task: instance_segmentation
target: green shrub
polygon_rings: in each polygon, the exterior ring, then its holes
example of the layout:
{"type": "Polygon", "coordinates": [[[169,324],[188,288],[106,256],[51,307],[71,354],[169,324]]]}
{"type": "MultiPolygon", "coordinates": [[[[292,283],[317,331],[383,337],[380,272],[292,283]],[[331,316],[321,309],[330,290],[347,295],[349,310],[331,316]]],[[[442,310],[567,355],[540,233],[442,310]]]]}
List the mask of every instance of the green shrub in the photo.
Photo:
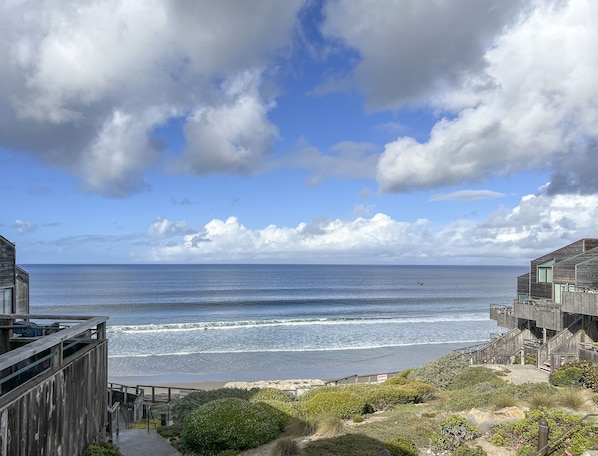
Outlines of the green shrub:
{"type": "Polygon", "coordinates": [[[277,400],[263,400],[265,401],[255,402],[255,403],[267,409],[272,415],[276,417],[280,425],[281,431],[291,421],[292,417],[298,415],[298,412],[296,408],[293,403],[286,402],[282,402],[277,400]]]}
{"type": "Polygon", "coordinates": [[[468,367],[462,371],[456,376],[449,389],[454,390],[472,387],[484,383],[494,384],[498,386],[501,386],[505,384],[504,380],[497,376],[495,372],[485,367],[468,367]]]}
{"type": "Polygon", "coordinates": [[[382,385],[379,387],[371,390],[365,398],[366,402],[371,405],[374,411],[384,410],[391,406],[399,404],[414,403],[419,397],[417,392],[399,385],[382,385]]]}
{"type": "MultiPolygon", "coordinates": [[[[562,371],[570,369],[581,369],[583,372],[581,378],[579,382],[584,386],[593,390],[594,391],[598,391],[598,365],[594,365],[592,362],[585,360],[580,360],[572,362],[566,364],[556,371],[553,375],[557,374],[562,371]]],[[[571,386],[571,383],[567,384],[561,386],[571,386]]]]}
{"type": "Polygon", "coordinates": [[[88,446],[83,453],[82,456],[122,456],[122,454],[117,446],[107,442],[101,442],[99,443],[93,443],[88,446]]]}
{"type": "Polygon", "coordinates": [[[322,393],[331,392],[346,391],[348,386],[342,385],[337,386],[322,386],[311,389],[302,394],[299,398],[299,402],[306,402],[312,398],[322,393]]]}
{"type": "Polygon", "coordinates": [[[549,408],[554,407],[557,403],[557,397],[556,392],[552,391],[537,391],[530,395],[528,399],[528,402],[530,409],[537,409],[542,407],[549,408]]]}
{"type": "Polygon", "coordinates": [[[217,454],[222,451],[229,450],[243,450],[256,447],[271,441],[280,434],[280,424],[276,416],[263,407],[243,399],[235,398],[224,398],[209,402],[201,406],[189,414],[185,420],[181,437],[184,448],[204,454],[217,454]]]}
{"type": "Polygon", "coordinates": [[[579,385],[582,381],[584,373],[583,369],[576,367],[571,367],[554,371],[550,376],[549,381],[551,385],[559,387],[571,387],[569,386],[579,385]]]}
{"type": "Polygon", "coordinates": [[[409,380],[404,376],[397,375],[397,376],[390,378],[383,382],[384,385],[403,385],[409,382],[411,380],[409,380]]]}
{"type": "Polygon", "coordinates": [[[239,388],[220,388],[215,390],[197,391],[193,392],[175,402],[172,408],[172,417],[175,424],[180,425],[184,422],[186,416],[199,407],[211,401],[224,398],[229,398],[233,397],[248,400],[253,396],[257,389],[250,390],[239,388]]]}
{"type": "Polygon", "coordinates": [[[464,360],[462,356],[456,353],[450,353],[419,368],[413,369],[407,377],[413,379],[432,385],[438,390],[447,390],[460,373],[469,367],[469,364],[464,360]]]}
{"type": "Polygon", "coordinates": [[[296,456],[300,454],[300,450],[298,445],[293,439],[289,438],[282,438],[277,440],[270,453],[270,456],[296,456]]]}
{"type": "Polygon", "coordinates": [[[452,456],[485,456],[488,454],[480,446],[470,447],[466,445],[461,445],[452,452],[452,456]]]}
{"type": "Polygon", "coordinates": [[[474,425],[470,423],[463,417],[457,415],[453,415],[445,419],[444,419],[439,422],[438,430],[432,438],[432,447],[438,450],[454,450],[466,441],[475,439],[479,433],[478,428],[474,425]]]}
{"type": "Polygon", "coordinates": [[[418,452],[416,445],[412,441],[407,438],[403,437],[399,437],[385,443],[385,447],[388,449],[391,456],[417,456],[418,452]]]}
{"type": "Polygon", "coordinates": [[[555,409],[538,408],[527,412],[525,418],[520,420],[493,426],[491,440],[494,445],[512,448],[518,456],[531,455],[537,448],[539,421],[543,416],[547,421],[552,436],[559,436],[571,428],[565,439],[558,440],[550,449],[550,453],[561,454],[566,451],[575,456],[579,456],[586,450],[596,444],[598,436],[596,424],[589,421],[580,422],[581,417],[555,409]],[[576,423],[576,427],[572,428],[576,423]]]}
{"type": "Polygon", "coordinates": [[[252,402],[269,401],[291,402],[294,401],[294,396],[289,392],[274,388],[260,388],[252,394],[250,399],[252,402]]]}
{"type": "Polygon", "coordinates": [[[403,385],[405,389],[411,390],[417,392],[417,397],[415,402],[425,402],[434,398],[435,388],[433,385],[413,380],[403,385]]]}
{"type": "Polygon", "coordinates": [[[366,402],[364,398],[354,392],[334,390],[332,391],[324,391],[314,396],[303,402],[304,410],[309,416],[316,417],[328,415],[346,419],[363,414],[366,407],[366,402]]]}

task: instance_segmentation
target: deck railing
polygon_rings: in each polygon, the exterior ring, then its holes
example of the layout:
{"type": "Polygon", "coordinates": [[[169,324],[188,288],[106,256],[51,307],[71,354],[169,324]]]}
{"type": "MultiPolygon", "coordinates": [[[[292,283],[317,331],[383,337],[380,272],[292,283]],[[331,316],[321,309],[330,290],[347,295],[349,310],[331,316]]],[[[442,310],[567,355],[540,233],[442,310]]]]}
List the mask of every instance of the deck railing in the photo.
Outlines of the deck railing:
{"type": "Polygon", "coordinates": [[[67,316],[20,314],[1,314],[0,319],[0,330],[2,342],[2,349],[5,353],[0,354],[0,394],[4,394],[30,379],[53,367],[58,368],[62,366],[65,358],[83,348],[93,341],[106,339],[106,322],[109,317],[67,316]],[[11,337],[11,330],[23,327],[15,324],[19,321],[45,321],[50,319],[54,322],[52,326],[36,326],[42,331],[52,330],[49,334],[37,337],[11,337]]]}

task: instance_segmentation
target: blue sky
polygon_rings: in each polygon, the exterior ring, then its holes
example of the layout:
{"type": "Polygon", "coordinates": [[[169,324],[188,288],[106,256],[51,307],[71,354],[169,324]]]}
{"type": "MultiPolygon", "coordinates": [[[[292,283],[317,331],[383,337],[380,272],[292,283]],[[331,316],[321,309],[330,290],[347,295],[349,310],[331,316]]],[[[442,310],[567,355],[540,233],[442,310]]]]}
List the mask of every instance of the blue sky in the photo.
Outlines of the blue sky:
{"type": "Polygon", "coordinates": [[[598,213],[598,83],[597,31],[598,3],[592,1],[454,0],[207,1],[185,2],[93,0],[67,2],[26,0],[0,3],[0,199],[0,234],[17,244],[18,263],[318,263],[397,264],[519,264],[580,238],[598,236],[595,226],[598,213]]]}

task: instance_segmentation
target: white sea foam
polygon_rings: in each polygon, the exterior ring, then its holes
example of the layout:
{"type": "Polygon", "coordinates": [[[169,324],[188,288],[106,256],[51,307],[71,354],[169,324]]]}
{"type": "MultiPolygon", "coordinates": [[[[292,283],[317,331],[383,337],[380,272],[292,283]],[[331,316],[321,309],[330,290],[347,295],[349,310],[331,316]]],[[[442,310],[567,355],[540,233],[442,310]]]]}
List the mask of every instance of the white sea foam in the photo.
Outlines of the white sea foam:
{"type": "Polygon", "coordinates": [[[211,330],[221,330],[264,327],[285,326],[352,325],[399,324],[417,324],[451,322],[474,322],[489,321],[488,315],[479,313],[474,314],[465,314],[443,315],[427,317],[401,318],[319,318],[297,319],[257,320],[214,322],[177,323],[134,325],[126,325],[108,326],[107,332],[113,334],[127,332],[152,332],[165,332],[211,330]]]}

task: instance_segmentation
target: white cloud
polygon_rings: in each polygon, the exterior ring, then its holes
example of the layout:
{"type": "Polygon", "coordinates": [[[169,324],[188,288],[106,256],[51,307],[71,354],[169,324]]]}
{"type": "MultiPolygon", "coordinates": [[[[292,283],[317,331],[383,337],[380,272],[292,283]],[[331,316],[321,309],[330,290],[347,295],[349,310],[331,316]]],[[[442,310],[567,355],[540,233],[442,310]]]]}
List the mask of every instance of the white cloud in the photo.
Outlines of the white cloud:
{"type": "MultiPolygon", "coordinates": [[[[237,81],[288,48],[300,4],[299,0],[284,1],[258,0],[249,3],[232,1],[163,2],[156,0],[109,0],[61,2],[26,0],[19,2],[2,2],[0,10],[0,146],[16,151],[26,150],[40,156],[47,164],[67,170],[82,178],[84,188],[114,196],[124,196],[147,187],[143,181],[144,170],[157,162],[161,148],[149,139],[154,128],[175,117],[189,123],[192,132],[204,112],[200,133],[224,140],[211,142],[210,146],[220,146],[239,142],[239,148],[233,154],[225,148],[221,159],[218,150],[191,150],[195,164],[200,154],[208,155],[203,160],[221,172],[246,172],[259,164],[275,134],[275,129],[266,118],[271,102],[258,96],[262,79],[240,87],[233,100],[225,88],[214,81],[226,80],[237,81]],[[222,125],[213,120],[227,116],[228,132],[222,132],[222,125]],[[237,130],[245,127],[251,129],[252,138],[243,138],[237,130]]],[[[205,174],[205,166],[191,167],[186,170],[205,174]]]]}
{"type": "MultiPolygon", "coordinates": [[[[427,142],[421,143],[410,137],[402,137],[386,145],[378,165],[378,179],[384,191],[402,191],[419,188],[431,188],[465,182],[478,182],[492,175],[509,174],[532,168],[549,168],[558,164],[566,167],[555,172],[567,174],[568,164],[583,162],[594,170],[597,150],[589,145],[598,138],[598,86],[590,81],[598,81],[598,57],[594,49],[598,43],[598,31],[595,26],[598,15],[598,6],[595,2],[579,0],[568,2],[534,2],[533,13],[507,30],[485,54],[488,67],[464,80],[461,90],[436,91],[435,107],[451,114],[436,123],[427,142]]],[[[578,171],[584,167],[575,166],[573,177],[567,176],[577,190],[585,184],[580,179],[595,188],[588,175],[578,171]]]]}
{"type": "Polygon", "coordinates": [[[188,229],[187,224],[184,220],[178,221],[173,221],[159,217],[152,222],[147,231],[151,237],[160,239],[169,238],[173,236],[185,233],[188,229]]]}
{"type": "Polygon", "coordinates": [[[524,263],[558,246],[565,245],[580,238],[595,236],[595,221],[598,217],[598,195],[571,195],[541,196],[526,195],[515,208],[502,207],[483,221],[458,220],[441,227],[434,227],[425,219],[409,222],[395,220],[386,214],[378,213],[369,218],[358,217],[353,220],[320,220],[291,227],[268,226],[253,230],[246,227],[235,216],[224,220],[215,219],[166,245],[158,246],[140,256],[139,260],[148,261],[219,263],[234,262],[344,263],[449,264],[503,264],[524,263]]]}
{"type": "Polygon", "coordinates": [[[261,73],[254,70],[237,75],[225,81],[223,85],[223,100],[221,105],[199,107],[193,112],[184,128],[187,144],[183,157],[175,166],[179,170],[201,175],[212,173],[233,173],[248,174],[257,168],[271,150],[273,141],[277,138],[277,129],[267,118],[267,113],[274,105],[262,100],[258,91],[261,80],[261,73]]]}

